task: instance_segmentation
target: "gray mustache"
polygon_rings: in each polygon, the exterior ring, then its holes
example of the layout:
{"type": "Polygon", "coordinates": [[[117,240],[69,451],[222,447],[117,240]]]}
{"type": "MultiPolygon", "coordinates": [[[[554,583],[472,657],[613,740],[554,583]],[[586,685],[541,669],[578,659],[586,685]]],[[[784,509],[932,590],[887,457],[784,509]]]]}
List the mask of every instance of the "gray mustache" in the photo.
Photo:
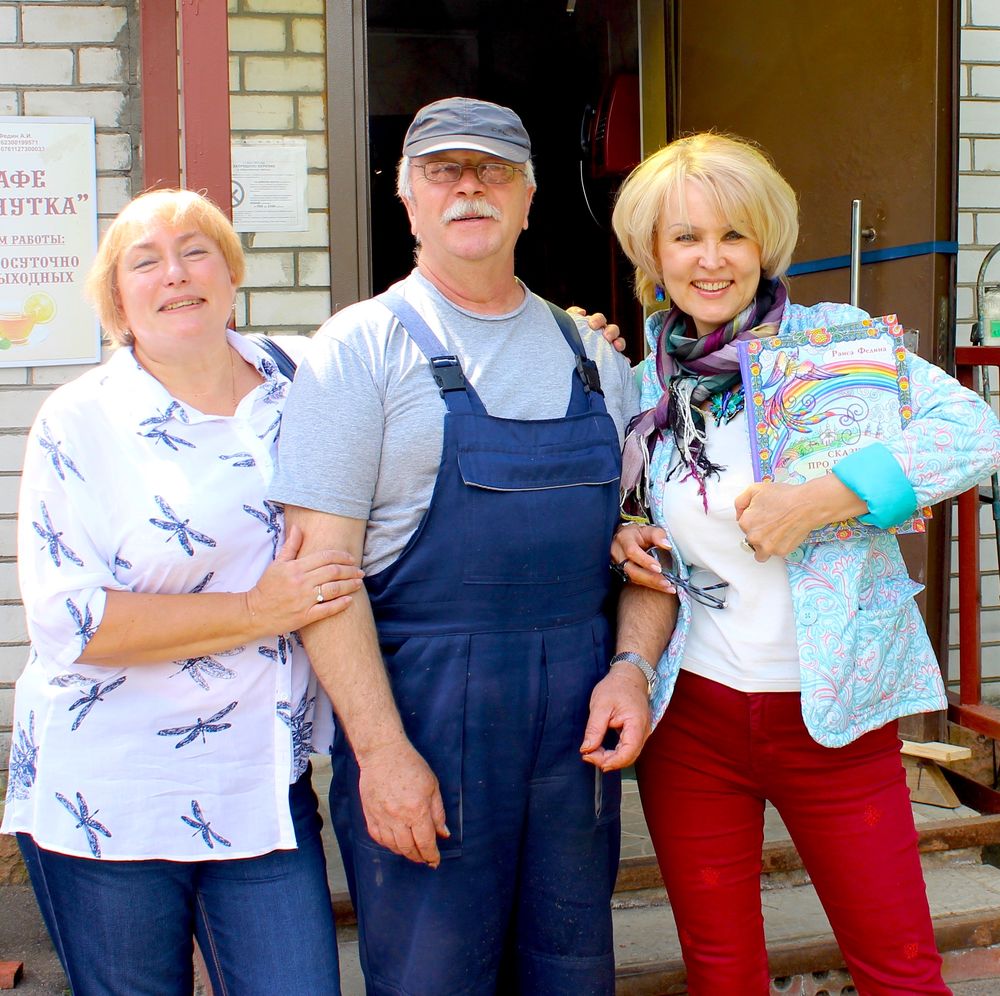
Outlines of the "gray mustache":
{"type": "Polygon", "coordinates": [[[455,202],[442,213],[441,224],[447,224],[453,221],[469,218],[486,218],[497,221],[501,220],[502,214],[498,208],[481,198],[455,202]]]}

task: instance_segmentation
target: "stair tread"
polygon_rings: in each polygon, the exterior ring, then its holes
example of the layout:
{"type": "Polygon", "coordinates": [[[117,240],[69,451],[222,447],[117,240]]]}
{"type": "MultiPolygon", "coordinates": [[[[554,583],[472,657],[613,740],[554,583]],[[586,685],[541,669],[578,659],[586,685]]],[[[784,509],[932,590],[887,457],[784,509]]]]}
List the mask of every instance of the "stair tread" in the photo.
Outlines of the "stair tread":
{"type": "MultiPolygon", "coordinates": [[[[669,904],[657,905],[627,904],[614,910],[616,957],[618,965],[680,960],[680,948],[669,904]]],[[[988,865],[970,864],[924,870],[932,916],[936,918],[979,913],[994,913],[1000,905],[1000,870],[988,865]]],[[[765,933],[769,945],[806,943],[831,938],[831,928],[812,885],[802,885],[762,892],[765,933]]],[[[651,894],[659,890],[643,890],[635,896],[651,894]]]]}

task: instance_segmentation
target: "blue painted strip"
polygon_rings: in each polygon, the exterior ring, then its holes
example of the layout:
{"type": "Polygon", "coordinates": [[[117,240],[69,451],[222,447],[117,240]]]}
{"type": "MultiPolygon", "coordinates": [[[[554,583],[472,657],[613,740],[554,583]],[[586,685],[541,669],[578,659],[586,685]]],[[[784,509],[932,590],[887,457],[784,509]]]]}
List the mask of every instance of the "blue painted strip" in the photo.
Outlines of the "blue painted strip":
{"type": "MultiPolygon", "coordinates": [[[[862,265],[890,260],[930,254],[946,254],[955,255],[958,251],[958,243],[953,241],[932,241],[890,248],[866,251],[861,254],[862,265]]],[[[787,272],[790,277],[810,273],[850,267],[850,255],[845,255],[802,262],[792,265],[787,272]]]]}

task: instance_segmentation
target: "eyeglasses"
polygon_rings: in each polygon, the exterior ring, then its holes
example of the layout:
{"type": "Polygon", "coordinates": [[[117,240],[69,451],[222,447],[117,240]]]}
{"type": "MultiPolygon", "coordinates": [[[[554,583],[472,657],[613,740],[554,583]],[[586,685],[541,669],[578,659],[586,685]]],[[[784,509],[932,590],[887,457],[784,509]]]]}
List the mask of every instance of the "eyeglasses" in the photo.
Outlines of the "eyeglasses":
{"type": "Polygon", "coordinates": [[[713,591],[720,591],[728,588],[728,582],[724,581],[703,587],[696,585],[689,580],[683,579],[665,570],[661,575],[677,588],[682,588],[690,595],[692,599],[700,604],[713,609],[723,609],[727,607],[728,603],[725,597],[720,598],[712,594],[713,591]]]}
{"type": "Polygon", "coordinates": [[[490,185],[500,185],[512,182],[516,174],[524,174],[525,170],[519,169],[509,164],[496,162],[483,162],[472,166],[450,161],[435,161],[423,164],[413,163],[414,167],[420,169],[428,182],[439,184],[448,184],[458,182],[466,170],[473,170],[482,183],[490,185]]]}
{"type": "Polygon", "coordinates": [[[694,601],[709,608],[716,609],[725,609],[728,604],[726,597],[719,597],[711,593],[718,591],[723,593],[729,586],[728,582],[723,580],[713,584],[701,586],[694,583],[692,579],[702,573],[706,573],[710,577],[715,576],[705,572],[694,572],[689,579],[682,578],[666,569],[661,553],[669,556],[669,552],[655,546],[646,552],[660,560],[662,568],[662,576],[676,588],[683,588],[694,601]]]}

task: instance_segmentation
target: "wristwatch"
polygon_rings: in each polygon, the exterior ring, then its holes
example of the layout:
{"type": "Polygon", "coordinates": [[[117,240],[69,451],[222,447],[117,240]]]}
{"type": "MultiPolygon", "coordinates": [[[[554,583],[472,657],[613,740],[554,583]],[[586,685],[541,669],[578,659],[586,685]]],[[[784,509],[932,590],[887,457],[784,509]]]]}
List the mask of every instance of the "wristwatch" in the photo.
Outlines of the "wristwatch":
{"type": "Polygon", "coordinates": [[[658,679],[657,673],[647,660],[639,654],[635,652],[623,652],[616,655],[611,659],[609,667],[621,662],[629,662],[639,669],[647,679],[648,687],[648,693],[651,693],[655,686],[658,679]]]}

